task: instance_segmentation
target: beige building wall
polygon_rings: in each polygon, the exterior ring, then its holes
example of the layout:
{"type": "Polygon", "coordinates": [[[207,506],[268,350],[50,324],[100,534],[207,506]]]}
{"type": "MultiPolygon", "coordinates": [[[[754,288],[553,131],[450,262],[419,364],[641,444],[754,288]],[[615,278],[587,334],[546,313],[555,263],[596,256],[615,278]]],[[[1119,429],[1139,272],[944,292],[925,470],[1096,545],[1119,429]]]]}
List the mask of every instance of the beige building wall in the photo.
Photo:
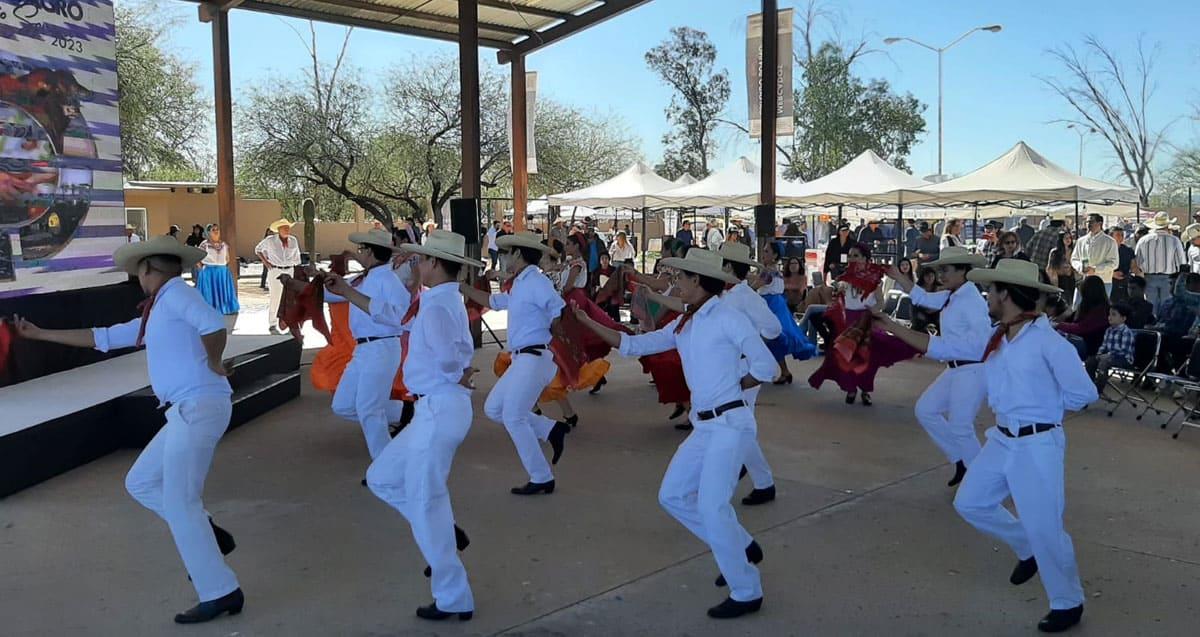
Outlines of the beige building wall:
{"type": "MultiPolygon", "coordinates": [[[[189,192],[187,187],[174,188],[126,188],[125,193],[125,208],[146,208],[147,224],[147,234],[152,237],[166,234],[172,224],[179,226],[184,237],[190,233],[193,224],[205,225],[218,222],[218,206],[215,192],[205,192],[208,188],[193,188],[194,192],[189,192]]],[[[235,247],[238,255],[253,260],[253,248],[260,241],[269,224],[282,216],[281,204],[276,200],[246,199],[238,197],[235,204],[237,224],[236,231],[237,238],[235,247]]]]}

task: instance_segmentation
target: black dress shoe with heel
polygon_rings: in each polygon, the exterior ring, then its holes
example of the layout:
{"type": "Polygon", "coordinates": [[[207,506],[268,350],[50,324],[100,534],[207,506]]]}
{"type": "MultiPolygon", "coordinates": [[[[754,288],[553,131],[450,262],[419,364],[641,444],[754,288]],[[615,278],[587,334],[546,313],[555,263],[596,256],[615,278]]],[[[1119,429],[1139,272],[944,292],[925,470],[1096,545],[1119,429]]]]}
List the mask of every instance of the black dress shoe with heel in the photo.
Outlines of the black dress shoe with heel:
{"type": "Polygon", "coordinates": [[[860,399],[863,406],[872,406],[872,400],[869,392],[863,391],[860,396],[860,399]]]}
{"type": "Polygon", "coordinates": [[[190,624],[203,623],[213,620],[225,613],[236,615],[242,611],[244,604],[244,596],[240,588],[228,594],[214,600],[202,602],[190,609],[176,615],[174,621],[179,624],[190,624]]]}
{"type": "Polygon", "coordinates": [[[576,414],[564,419],[565,420],[561,421],[565,423],[572,429],[576,427],[579,419],[578,414],[576,414]]]}
{"type": "Polygon", "coordinates": [[[857,392],[848,392],[845,397],[845,403],[849,405],[853,405],[857,397],[857,392]]]}
{"type": "Polygon", "coordinates": [[[1038,571],[1038,565],[1034,556],[1024,560],[1020,560],[1014,568],[1010,577],[1010,583],[1014,585],[1020,585],[1026,582],[1034,576],[1038,571]]]}
{"type": "Polygon", "coordinates": [[[555,481],[553,480],[543,483],[539,483],[529,482],[525,485],[520,487],[515,487],[511,489],[511,493],[517,495],[535,495],[540,493],[553,494],[555,487],[555,481]]]}
{"type": "Polygon", "coordinates": [[[1083,611],[1083,604],[1070,609],[1053,609],[1038,623],[1037,627],[1040,632],[1055,633],[1065,631],[1080,622],[1083,611]]]}
{"type": "Polygon", "coordinates": [[[730,619],[740,617],[750,613],[757,612],[761,608],[763,599],[761,597],[752,601],[741,602],[728,598],[720,604],[711,608],[707,611],[707,615],[711,618],[722,619],[730,619]]]}
{"type": "Polygon", "coordinates": [[[602,377],[593,387],[589,392],[589,394],[594,395],[598,393],[604,385],[605,386],[608,382],[606,377],[602,377]]]}
{"type": "Polygon", "coordinates": [[[547,439],[552,448],[553,452],[551,463],[553,465],[557,464],[564,450],[566,434],[570,432],[570,424],[559,420],[554,426],[548,435],[547,439]]]}
{"type": "Polygon", "coordinates": [[[682,415],[686,412],[686,406],[680,403],[677,403],[674,410],[671,414],[668,419],[672,420],[682,415]]]}
{"type": "MultiPolygon", "coordinates": [[[[457,552],[463,552],[470,544],[470,540],[466,533],[455,523],[454,529],[457,552]]],[[[425,566],[424,575],[427,578],[431,578],[432,570],[430,566],[425,566]]]]}
{"type": "Polygon", "coordinates": [[[684,423],[677,424],[673,426],[676,430],[685,431],[691,431],[695,428],[689,421],[684,423]]]}
{"type": "MultiPolygon", "coordinates": [[[[764,554],[760,546],[756,541],[752,540],[745,550],[746,557],[748,562],[756,565],[762,562],[764,558],[764,554]]],[[[728,584],[723,574],[719,575],[714,582],[716,587],[724,587],[728,584]]]]}
{"type": "Polygon", "coordinates": [[[955,463],[955,474],[951,480],[947,484],[948,487],[953,487],[959,484],[965,476],[967,469],[965,464],[961,459],[955,463]]]}
{"type": "Polygon", "coordinates": [[[435,621],[442,621],[456,616],[461,621],[468,621],[472,619],[473,615],[473,611],[457,612],[449,612],[443,611],[437,608],[436,601],[428,606],[420,607],[416,611],[416,615],[420,618],[435,621]]]}
{"type": "Polygon", "coordinates": [[[744,506],[752,506],[761,505],[773,501],[776,497],[775,484],[763,489],[755,488],[745,497],[741,501],[744,506]]]}

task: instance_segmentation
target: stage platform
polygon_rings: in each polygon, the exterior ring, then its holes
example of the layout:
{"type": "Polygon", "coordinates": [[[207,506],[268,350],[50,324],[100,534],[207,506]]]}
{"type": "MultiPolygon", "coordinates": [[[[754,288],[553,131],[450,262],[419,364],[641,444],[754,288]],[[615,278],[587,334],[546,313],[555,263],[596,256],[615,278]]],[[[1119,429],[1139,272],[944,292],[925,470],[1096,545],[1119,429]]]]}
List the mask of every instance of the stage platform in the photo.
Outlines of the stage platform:
{"type": "MultiPolygon", "coordinates": [[[[0,497],[6,496],[122,448],[145,446],[165,421],[149,386],[144,350],[127,354],[0,389],[0,405],[4,409],[0,424],[0,497]]],[[[301,346],[289,336],[230,336],[224,356],[235,369],[230,381],[234,390],[231,429],[299,395],[301,384],[299,365],[301,346]]]]}

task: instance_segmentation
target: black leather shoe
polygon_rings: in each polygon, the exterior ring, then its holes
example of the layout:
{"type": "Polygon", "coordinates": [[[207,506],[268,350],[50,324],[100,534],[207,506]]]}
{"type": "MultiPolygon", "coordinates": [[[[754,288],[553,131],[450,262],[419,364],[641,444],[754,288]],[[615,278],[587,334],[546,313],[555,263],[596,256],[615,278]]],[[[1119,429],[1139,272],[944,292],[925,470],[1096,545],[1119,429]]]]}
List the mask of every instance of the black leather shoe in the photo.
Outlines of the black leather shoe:
{"type": "Polygon", "coordinates": [[[562,422],[566,423],[572,429],[576,427],[578,423],[578,418],[579,420],[578,414],[576,414],[564,419],[562,422]]]}
{"type": "Polygon", "coordinates": [[[757,599],[745,602],[736,601],[728,598],[720,604],[709,609],[707,613],[710,618],[723,619],[737,618],[750,613],[757,612],[762,607],[762,597],[757,599]]]}
{"type": "Polygon", "coordinates": [[[674,425],[674,428],[681,431],[691,431],[695,428],[690,422],[687,422],[674,425]]]}
{"type": "Polygon", "coordinates": [[[1052,610],[1038,623],[1037,627],[1040,632],[1055,633],[1062,632],[1079,623],[1084,609],[1083,605],[1078,606],[1070,609],[1061,609],[1052,610]]]}
{"type": "Polygon", "coordinates": [[[755,488],[745,497],[741,501],[743,505],[752,506],[764,504],[775,500],[776,496],[776,490],[774,485],[763,489],[755,488]]]}
{"type": "Polygon", "coordinates": [[[553,452],[551,463],[556,465],[564,451],[565,439],[565,435],[570,432],[570,425],[565,422],[559,421],[554,426],[548,435],[547,439],[552,448],[553,452]]]}
{"type": "Polygon", "coordinates": [[[860,399],[863,406],[872,406],[872,400],[869,392],[863,391],[860,395],[860,399]]]}
{"type": "Polygon", "coordinates": [[[952,487],[957,486],[963,479],[967,470],[965,463],[961,460],[956,462],[955,469],[955,474],[951,480],[947,484],[947,486],[952,487]]]}
{"type": "MultiPolygon", "coordinates": [[[[764,555],[760,545],[756,541],[752,540],[752,542],[746,547],[745,552],[748,562],[757,565],[763,561],[764,555]]],[[[723,587],[728,585],[724,575],[718,575],[714,583],[718,587],[723,587]]]]}
{"type": "Polygon", "coordinates": [[[227,531],[214,523],[211,517],[208,518],[215,538],[222,555],[228,555],[236,549],[236,543],[232,535],[227,531]]]}
{"type": "Polygon", "coordinates": [[[857,397],[857,392],[848,392],[845,397],[845,403],[851,405],[854,403],[857,397]]]}
{"type": "Polygon", "coordinates": [[[1031,557],[1025,560],[1020,560],[1012,572],[1010,579],[1010,583],[1014,585],[1021,585],[1033,577],[1038,571],[1038,566],[1035,557],[1031,557]]]}
{"type": "Polygon", "coordinates": [[[598,393],[604,385],[605,386],[608,382],[606,377],[602,377],[593,387],[589,392],[589,394],[594,395],[598,393]]]}
{"type": "Polygon", "coordinates": [[[367,480],[365,477],[361,479],[361,486],[365,487],[368,486],[367,480]]]}
{"type": "Polygon", "coordinates": [[[675,409],[671,414],[668,419],[672,420],[682,415],[686,412],[686,408],[684,404],[677,403],[675,409]]]}
{"type": "MultiPolygon", "coordinates": [[[[470,546],[470,540],[466,533],[455,523],[454,529],[457,551],[461,552],[470,546]]],[[[432,571],[430,566],[425,566],[424,575],[427,578],[431,577],[432,571]]]]}
{"type": "Polygon", "coordinates": [[[240,613],[244,605],[244,596],[240,588],[217,599],[201,603],[186,611],[176,615],[174,619],[175,623],[184,624],[192,624],[208,622],[227,612],[232,616],[240,613]]]}
{"type": "Polygon", "coordinates": [[[555,486],[555,480],[544,483],[539,483],[529,482],[525,485],[521,487],[515,487],[511,489],[511,494],[522,495],[535,495],[540,493],[553,494],[555,486]]]}
{"type": "Polygon", "coordinates": [[[448,612],[438,609],[435,602],[428,606],[420,607],[416,610],[416,615],[420,618],[435,621],[441,621],[456,616],[461,621],[467,621],[473,618],[473,611],[459,612],[448,612]]]}

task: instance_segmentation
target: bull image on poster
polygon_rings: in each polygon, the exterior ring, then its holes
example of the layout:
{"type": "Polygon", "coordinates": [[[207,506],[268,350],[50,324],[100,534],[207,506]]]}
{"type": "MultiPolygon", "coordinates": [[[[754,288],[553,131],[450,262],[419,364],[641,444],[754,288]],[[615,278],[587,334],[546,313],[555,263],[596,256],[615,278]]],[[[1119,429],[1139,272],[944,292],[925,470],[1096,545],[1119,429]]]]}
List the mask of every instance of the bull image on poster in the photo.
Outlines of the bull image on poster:
{"type": "Polygon", "coordinates": [[[112,2],[37,1],[0,3],[0,298],[114,283],[123,277],[112,271],[111,254],[124,240],[124,216],[117,101],[115,38],[112,2]]]}

